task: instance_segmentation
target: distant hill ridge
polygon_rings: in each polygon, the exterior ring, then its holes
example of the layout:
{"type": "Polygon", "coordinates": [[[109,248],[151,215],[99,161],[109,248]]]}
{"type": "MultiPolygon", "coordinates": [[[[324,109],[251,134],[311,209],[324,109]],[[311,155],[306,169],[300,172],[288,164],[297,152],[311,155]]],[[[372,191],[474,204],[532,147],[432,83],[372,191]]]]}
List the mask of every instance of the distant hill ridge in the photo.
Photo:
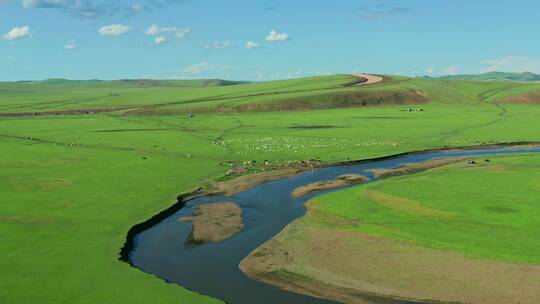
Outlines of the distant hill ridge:
{"type": "Polygon", "coordinates": [[[452,75],[448,75],[439,77],[435,77],[436,79],[451,80],[471,80],[494,81],[540,81],[540,74],[536,74],[531,72],[516,73],[506,72],[499,72],[495,71],[481,74],[472,74],[452,75]]]}
{"type": "Polygon", "coordinates": [[[100,80],[96,79],[86,80],[72,80],[60,78],[52,78],[38,81],[17,81],[20,83],[30,83],[39,85],[58,86],[104,86],[113,84],[118,85],[124,85],[130,87],[205,87],[222,86],[242,84],[249,83],[244,81],[233,81],[217,79],[204,79],[182,80],[166,80],[144,79],[132,79],[110,80],[100,80]]]}

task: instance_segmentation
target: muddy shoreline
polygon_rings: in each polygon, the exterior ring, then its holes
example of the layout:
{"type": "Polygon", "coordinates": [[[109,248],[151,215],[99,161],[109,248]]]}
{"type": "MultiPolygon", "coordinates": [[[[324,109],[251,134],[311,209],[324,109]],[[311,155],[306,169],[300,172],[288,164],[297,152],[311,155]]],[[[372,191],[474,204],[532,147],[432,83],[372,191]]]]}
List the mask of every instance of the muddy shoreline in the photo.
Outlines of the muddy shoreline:
{"type": "Polygon", "coordinates": [[[449,157],[451,158],[435,159],[418,163],[410,164],[404,164],[399,167],[391,169],[372,169],[368,171],[374,174],[375,178],[382,179],[394,176],[407,175],[447,165],[455,163],[466,160],[469,157],[449,157]]]}
{"type": "Polygon", "coordinates": [[[319,298],[328,298],[329,293],[335,296],[332,298],[340,303],[369,304],[453,304],[463,304],[458,302],[449,302],[406,298],[392,297],[366,292],[362,292],[350,289],[317,282],[304,280],[301,278],[291,278],[284,280],[280,275],[269,273],[262,273],[248,272],[242,269],[251,278],[267,284],[272,285],[291,292],[306,294],[319,298]]]}
{"type": "Polygon", "coordinates": [[[356,184],[360,184],[369,180],[369,178],[361,175],[353,174],[346,174],[338,177],[334,180],[321,181],[308,184],[301,186],[297,188],[292,192],[292,196],[298,198],[316,192],[340,188],[347,186],[356,184]]]}

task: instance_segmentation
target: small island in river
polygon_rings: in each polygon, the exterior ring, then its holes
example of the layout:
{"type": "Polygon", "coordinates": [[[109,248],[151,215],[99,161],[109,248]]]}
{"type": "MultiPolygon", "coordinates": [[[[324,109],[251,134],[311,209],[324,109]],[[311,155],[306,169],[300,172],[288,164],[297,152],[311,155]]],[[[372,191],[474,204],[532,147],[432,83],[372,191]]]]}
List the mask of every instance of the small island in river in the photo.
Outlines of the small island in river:
{"type": "Polygon", "coordinates": [[[232,202],[224,202],[222,203],[214,203],[195,206],[195,210],[193,215],[179,218],[178,221],[191,222],[192,224],[192,232],[187,242],[190,244],[217,243],[225,240],[231,237],[243,229],[244,226],[242,216],[242,209],[232,202]]]}

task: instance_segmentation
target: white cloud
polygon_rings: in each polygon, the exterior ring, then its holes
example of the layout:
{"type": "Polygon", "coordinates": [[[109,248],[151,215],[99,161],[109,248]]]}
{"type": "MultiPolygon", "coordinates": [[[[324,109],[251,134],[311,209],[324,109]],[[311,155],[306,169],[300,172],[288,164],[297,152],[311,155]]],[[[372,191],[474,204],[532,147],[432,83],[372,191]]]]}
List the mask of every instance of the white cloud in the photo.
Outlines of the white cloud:
{"type": "Polygon", "coordinates": [[[230,66],[217,64],[213,64],[206,62],[202,62],[202,63],[191,65],[186,67],[182,70],[185,74],[196,75],[202,74],[215,71],[231,69],[232,67],[230,66]]]}
{"type": "Polygon", "coordinates": [[[175,27],[161,27],[163,28],[159,28],[159,33],[175,33],[182,30],[183,29],[179,29],[175,27]]]}
{"type": "Polygon", "coordinates": [[[540,58],[535,58],[519,56],[508,56],[503,58],[483,60],[481,63],[488,66],[483,70],[487,72],[492,71],[517,72],[524,72],[526,71],[538,73],[540,72],[540,58]]]}
{"type": "Polygon", "coordinates": [[[159,33],[159,29],[161,29],[155,24],[151,25],[145,32],[145,34],[150,35],[157,35],[159,33]]]}
{"type": "Polygon", "coordinates": [[[112,24],[110,25],[101,27],[99,30],[99,34],[101,35],[108,36],[116,36],[124,34],[130,31],[131,27],[127,26],[128,25],[116,24],[112,24]]]}
{"type": "Polygon", "coordinates": [[[211,43],[206,43],[202,46],[207,49],[227,49],[232,47],[232,43],[229,41],[223,42],[217,41],[215,41],[211,43]]]}
{"type": "Polygon", "coordinates": [[[258,44],[252,41],[248,41],[245,45],[246,48],[251,49],[257,49],[262,47],[258,44]]]}
{"type": "Polygon", "coordinates": [[[40,1],[34,0],[22,0],[21,3],[21,5],[25,8],[33,8],[37,6],[39,2],[40,1]]]}
{"type": "Polygon", "coordinates": [[[433,67],[429,67],[425,69],[425,73],[429,75],[434,75],[435,73],[435,69],[433,67]]]}
{"type": "Polygon", "coordinates": [[[73,50],[78,48],[78,46],[74,43],[69,43],[65,45],[64,48],[68,50],[73,50]]]}
{"type": "Polygon", "coordinates": [[[372,21],[379,20],[388,17],[408,14],[411,13],[411,9],[404,7],[396,7],[385,4],[376,4],[378,5],[368,6],[364,5],[358,8],[358,10],[363,18],[372,21]]]}
{"type": "Polygon", "coordinates": [[[68,1],[64,0],[22,0],[21,3],[24,9],[25,8],[38,8],[57,7],[64,7],[68,5],[68,1]]]}
{"type": "Polygon", "coordinates": [[[286,33],[279,33],[276,31],[275,30],[271,30],[269,34],[265,37],[265,40],[269,42],[284,41],[286,41],[290,39],[288,34],[286,33]]]}
{"type": "MultiPolygon", "coordinates": [[[[117,17],[124,18],[131,15],[140,13],[149,12],[155,10],[163,10],[176,3],[189,1],[185,0],[150,0],[146,1],[138,0],[121,1],[103,0],[20,0],[21,6],[25,9],[56,9],[77,18],[90,19],[94,19],[102,17],[117,17]]],[[[3,2],[15,1],[13,0],[0,0],[0,4],[3,2]]]]}
{"type": "Polygon", "coordinates": [[[21,0],[22,7],[26,9],[60,9],[63,11],[68,13],[74,17],[88,19],[94,19],[101,16],[110,15],[118,11],[125,11],[128,9],[123,7],[105,3],[99,3],[95,1],[85,0],[21,0]]]}
{"type": "Polygon", "coordinates": [[[167,42],[167,38],[164,36],[159,36],[154,39],[154,43],[155,45],[159,45],[163,44],[167,42]]]}
{"type": "Polygon", "coordinates": [[[177,39],[183,39],[186,35],[190,33],[191,29],[187,28],[185,29],[184,29],[177,31],[175,35],[177,39]]]}
{"type": "Polygon", "coordinates": [[[452,65],[453,66],[448,66],[443,69],[443,73],[446,75],[456,75],[458,73],[459,69],[459,67],[452,65]]]}
{"type": "Polygon", "coordinates": [[[3,38],[10,41],[12,40],[16,40],[30,37],[32,36],[32,32],[29,26],[24,26],[22,27],[16,27],[12,28],[9,32],[4,35],[3,38]]]}
{"type": "Polygon", "coordinates": [[[173,34],[177,39],[181,39],[183,38],[189,33],[190,33],[191,29],[187,28],[167,27],[160,27],[155,24],[152,24],[145,32],[146,35],[154,35],[173,34]]]}
{"type": "Polygon", "coordinates": [[[140,13],[146,11],[146,7],[143,4],[137,3],[131,5],[131,10],[136,13],[140,13]]]}

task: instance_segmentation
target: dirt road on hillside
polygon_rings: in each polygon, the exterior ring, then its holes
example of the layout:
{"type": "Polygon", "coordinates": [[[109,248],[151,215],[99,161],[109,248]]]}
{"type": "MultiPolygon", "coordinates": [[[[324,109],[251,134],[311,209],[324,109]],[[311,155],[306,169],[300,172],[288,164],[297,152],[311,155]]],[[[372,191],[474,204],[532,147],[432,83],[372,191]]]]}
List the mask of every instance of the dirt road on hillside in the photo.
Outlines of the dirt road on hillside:
{"type": "Polygon", "coordinates": [[[367,80],[359,83],[355,85],[360,86],[366,85],[373,84],[383,81],[383,77],[375,75],[367,74],[353,74],[353,76],[354,76],[361,79],[365,79],[367,80]]]}

